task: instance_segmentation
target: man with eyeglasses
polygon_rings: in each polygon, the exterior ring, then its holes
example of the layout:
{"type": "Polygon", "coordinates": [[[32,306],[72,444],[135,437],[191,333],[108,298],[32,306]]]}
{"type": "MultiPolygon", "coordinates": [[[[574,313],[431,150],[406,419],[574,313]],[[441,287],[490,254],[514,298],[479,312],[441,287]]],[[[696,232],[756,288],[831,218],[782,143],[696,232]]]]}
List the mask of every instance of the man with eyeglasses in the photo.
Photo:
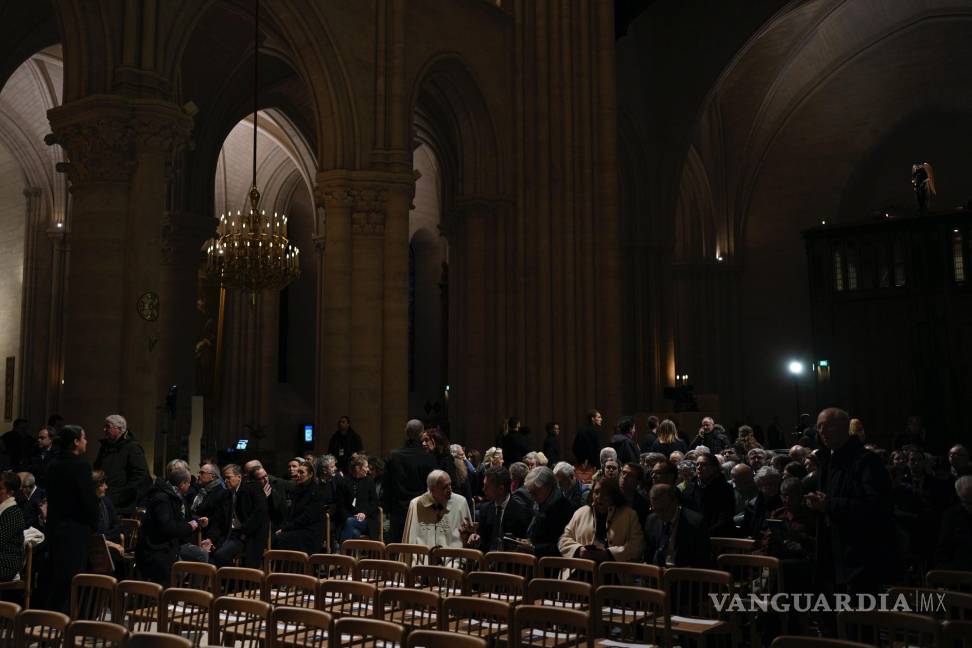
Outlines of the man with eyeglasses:
{"type": "Polygon", "coordinates": [[[737,532],[733,520],[735,509],[735,498],[732,488],[721,472],[721,468],[713,455],[708,453],[699,453],[696,459],[696,474],[695,487],[692,493],[692,508],[702,513],[710,537],[735,536],[737,532]]]}
{"type": "Polygon", "coordinates": [[[203,539],[207,539],[218,545],[227,533],[230,525],[229,508],[224,504],[228,492],[220,477],[219,468],[213,464],[207,463],[201,466],[198,475],[199,490],[191,504],[191,512],[193,517],[206,517],[210,520],[208,526],[203,529],[203,539]]]}

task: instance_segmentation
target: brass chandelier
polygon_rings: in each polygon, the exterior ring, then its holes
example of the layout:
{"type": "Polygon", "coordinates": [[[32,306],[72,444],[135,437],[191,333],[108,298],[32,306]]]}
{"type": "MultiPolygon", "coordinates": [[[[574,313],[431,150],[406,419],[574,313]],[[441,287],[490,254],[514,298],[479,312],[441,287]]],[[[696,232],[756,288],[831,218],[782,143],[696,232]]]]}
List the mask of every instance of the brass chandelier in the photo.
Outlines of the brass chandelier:
{"type": "Polygon", "coordinates": [[[216,238],[210,240],[207,249],[208,267],[211,276],[217,276],[224,288],[250,291],[254,299],[257,292],[267,289],[280,290],[299,276],[299,249],[288,241],[287,216],[278,213],[268,216],[265,210],[259,209],[260,193],[256,184],[257,162],[258,61],[259,27],[259,0],[255,8],[254,33],[254,89],[252,183],[248,194],[249,208],[243,212],[221,214],[219,219],[216,238]]]}

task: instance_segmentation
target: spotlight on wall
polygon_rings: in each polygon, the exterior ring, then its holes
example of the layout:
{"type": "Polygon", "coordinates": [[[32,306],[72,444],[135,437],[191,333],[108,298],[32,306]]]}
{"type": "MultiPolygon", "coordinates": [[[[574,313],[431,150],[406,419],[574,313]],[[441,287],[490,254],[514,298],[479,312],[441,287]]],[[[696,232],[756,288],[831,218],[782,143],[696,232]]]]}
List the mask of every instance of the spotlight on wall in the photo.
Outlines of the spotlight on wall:
{"type": "Polygon", "coordinates": [[[791,360],[788,364],[788,369],[791,374],[795,376],[802,375],[804,371],[804,365],[802,362],[795,360],[791,360]]]}

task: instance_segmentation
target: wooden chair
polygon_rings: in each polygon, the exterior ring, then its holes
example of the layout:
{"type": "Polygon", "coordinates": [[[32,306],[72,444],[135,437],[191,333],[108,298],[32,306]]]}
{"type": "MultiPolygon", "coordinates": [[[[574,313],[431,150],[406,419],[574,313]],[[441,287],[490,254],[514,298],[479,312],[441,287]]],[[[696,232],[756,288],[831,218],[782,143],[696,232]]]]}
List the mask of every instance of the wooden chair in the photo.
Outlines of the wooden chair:
{"type": "Polygon", "coordinates": [[[138,632],[130,635],[127,646],[129,648],[192,648],[192,643],[187,639],[174,635],[166,633],[152,633],[138,632]]]}
{"type": "Polygon", "coordinates": [[[656,565],[642,563],[606,561],[598,565],[598,584],[603,585],[640,586],[655,589],[664,589],[664,568],[656,565]]]}
{"type": "Polygon", "coordinates": [[[926,585],[930,588],[943,589],[960,592],[968,594],[972,594],[972,571],[938,570],[932,570],[926,573],[926,585]]]}
{"type": "Polygon", "coordinates": [[[185,561],[178,561],[172,566],[170,581],[170,587],[198,589],[216,595],[218,590],[216,583],[217,569],[214,565],[205,563],[185,561]]]}
{"type": "Polygon", "coordinates": [[[318,584],[318,580],[312,576],[304,574],[284,573],[271,573],[266,576],[264,586],[262,600],[275,606],[285,606],[314,609],[318,584]]]}
{"type": "Polygon", "coordinates": [[[755,540],[748,538],[720,537],[711,537],[710,542],[713,560],[720,555],[728,553],[737,554],[750,554],[755,548],[755,540]]]}
{"type": "Polygon", "coordinates": [[[772,641],[771,648],[872,648],[869,644],[822,637],[784,636],[783,634],[772,641]]]}
{"type": "Polygon", "coordinates": [[[536,558],[530,554],[516,552],[496,551],[485,554],[484,571],[492,571],[521,576],[527,581],[533,578],[536,570],[536,558]]]}
{"type": "Polygon", "coordinates": [[[942,623],[941,630],[942,644],[943,648],[972,648],[972,621],[956,621],[950,620],[942,623]]]}
{"type": "Polygon", "coordinates": [[[393,646],[403,646],[405,638],[405,628],[399,624],[374,619],[356,618],[342,618],[335,621],[331,646],[335,648],[389,648],[393,646]]]}
{"type": "Polygon", "coordinates": [[[387,621],[395,622],[403,626],[409,631],[417,629],[438,629],[441,601],[439,595],[431,591],[405,588],[387,588],[378,592],[378,607],[375,616],[387,621]]]}
{"type": "Polygon", "coordinates": [[[838,634],[841,639],[856,641],[876,646],[902,646],[934,648],[938,645],[940,630],[937,620],[928,617],[909,613],[886,611],[844,611],[838,613],[838,634]]]}
{"type": "Polygon", "coordinates": [[[242,648],[265,648],[268,623],[271,608],[269,604],[263,601],[233,596],[224,596],[216,599],[213,603],[211,614],[209,644],[218,646],[223,645],[238,646],[242,648]]]}
{"type": "Polygon", "coordinates": [[[939,620],[972,621],[972,594],[928,588],[896,587],[889,590],[889,600],[893,603],[900,595],[904,595],[913,613],[934,617],[939,620]]]}
{"type": "Polygon", "coordinates": [[[443,602],[440,618],[440,629],[446,631],[474,636],[487,640],[492,645],[507,643],[512,620],[511,613],[512,607],[508,602],[465,596],[447,597],[443,602]]]}
{"type": "Polygon", "coordinates": [[[350,580],[354,578],[357,561],[353,557],[340,554],[314,554],[309,557],[309,573],[317,578],[350,580]]]}
{"type": "Polygon", "coordinates": [[[516,648],[532,646],[539,648],[589,648],[592,638],[590,616],[582,611],[533,605],[518,605],[514,611],[513,631],[511,635],[511,647],[516,648]]]}
{"type": "Polygon", "coordinates": [[[671,568],[665,570],[665,584],[670,610],[673,615],[670,621],[672,634],[690,636],[705,645],[708,639],[715,636],[730,636],[733,645],[740,645],[740,640],[734,623],[729,613],[719,613],[715,608],[709,595],[731,595],[731,577],[729,573],[721,571],[689,568],[671,568]]]}
{"type": "Polygon", "coordinates": [[[214,597],[211,593],[195,589],[177,588],[169,588],[163,592],[160,610],[159,623],[159,631],[169,633],[188,639],[193,647],[200,646],[204,638],[207,638],[210,630],[210,611],[214,597]]]}
{"type": "Polygon", "coordinates": [[[468,635],[464,635],[441,631],[431,630],[415,630],[408,634],[407,648],[487,648],[487,641],[481,638],[468,635]]]}
{"type": "Polygon", "coordinates": [[[19,580],[0,582],[0,591],[23,591],[23,598],[24,606],[29,608],[33,589],[33,579],[34,573],[33,557],[34,549],[32,544],[29,543],[24,546],[24,561],[19,580]]]}
{"type": "Polygon", "coordinates": [[[442,596],[459,596],[465,593],[464,585],[465,573],[460,569],[434,565],[419,565],[411,568],[411,587],[431,590],[442,596]]]}
{"type": "Polygon", "coordinates": [[[430,548],[424,545],[401,543],[392,543],[385,546],[387,560],[394,560],[403,562],[410,567],[430,564],[430,548]]]}
{"type": "Polygon", "coordinates": [[[385,559],[385,546],[383,542],[377,540],[355,539],[350,539],[343,542],[341,546],[341,550],[344,555],[351,556],[360,561],[362,559],[385,559]]]}
{"type": "MultiPolygon", "coordinates": [[[[721,554],[717,560],[718,568],[730,574],[733,592],[747,599],[752,594],[771,596],[783,591],[782,573],[779,559],[769,556],[745,554],[721,554]]],[[[759,612],[736,612],[735,618],[740,630],[748,630],[750,637],[750,646],[757,647],[761,645],[760,636],[757,630],[757,619],[759,612]]],[[[782,619],[784,633],[788,630],[788,615],[783,614],[782,619]]]]}
{"type": "Polygon", "coordinates": [[[126,648],[129,632],[123,627],[114,623],[98,621],[91,621],[77,620],[69,623],[66,630],[65,648],[85,647],[96,648],[126,648]]]}
{"type": "Polygon", "coordinates": [[[114,599],[114,593],[117,582],[114,577],[103,575],[82,573],[74,576],[72,580],[70,599],[70,615],[73,620],[103,621],[110,618],[114,599]]]}
{"type": "Polygon", "coordinates": [[[143,581],[125,580],[117,583],[113,605],[112,620],[121,625],[131,632],[150,632],[154,630],[160,615],[160,608],[163,589],[159,584],[143,581]]]}
{"type": "Polygon", "coordinates": [[[271,611],[269,624],[270,630],[268,637],[267,648],[328,648],[330,640],[332,621],[331,615],[318,610],[281,606],[277,606],[271,611]]]}
{"type": "Polygon", "coordinates": [[[261,599],[264,586],[264,575],[262,571],[257,569],[236,567],[224,567],[217,570],[216,585],[216,594],[220,597],[229,596],[257,600],[261,599]]]}
{"type": "Polygon", "coordinates": [[[377,589],[373,584],[341,580],[325,580],[319,581],[316,601],[318,609],[330,613],[334,619],[348,616],[361,617],[374,617],[377,589]]]}
{"type": "Polygon", "coordinates": [[[377,588],[392,587],[407,587],[411,581],[408,566],[403,562],[388,560],[362,559],[357,562],[357,579],[361,581],[375,584],[377,588]]]}
{"type": "Polygon", "coordinates": [[[17,616],[22,608],[14,602],[0,601],[0,646],[8,646],[13,645],[16,621],[17,616]]]}
{"type": "Polygon", "coordinates": [[[471,596],[505,601],[514,604],[520,601],[525,593],[525,581],[524,577],[511,574],[482,571],[468,573],[466,580],[467,593],[471,596]]]}
{"type": "Polygon", "coordinates": [[[540,578],[549,579],[574,580],[597,586],[598,564],[591,560],[575,558],[551,557],[541,557],[537,564],[537,573],[540,578]]]}
{"type": "Polygon", "coordinates": [[[614,640],[630,643],[642,642],[667,647],[672,646],[670,619],[667,596],[664,591],[642,587],[604,585],[596,589],[593,619],[594,637],[609,637],[614,640]]]}
{"type": "Polygon", "coordinates": [[[585,582],[540,578],[534,578],[528,582],[524,602],[529,604],[586,611],[590,610],[593,590],[592,586],[585,582]]]}
{"type": "Polygon", "coordinates": [[[309,574],[309,556],[305,552],[286,550],[265,550],[263,556],[263,571],[267,574],[276,573],[309,574]]]}
{"type": "Polygon", "coordinates": [[[68,616],[59,612],[35,609],[28,609],[20,612],[17,616],[15,626],[15,648],[62,648],[65,632],[70,620],[68,616]]]}
{"type": "Polygon", "coordinates": [[[473,571],[480,571],[484,562],[484,554],[480,551],[475,549],[440,547],[432,548],[430,555],[431,564],[438,565],[461,569],[467,575],[473,571]]]}

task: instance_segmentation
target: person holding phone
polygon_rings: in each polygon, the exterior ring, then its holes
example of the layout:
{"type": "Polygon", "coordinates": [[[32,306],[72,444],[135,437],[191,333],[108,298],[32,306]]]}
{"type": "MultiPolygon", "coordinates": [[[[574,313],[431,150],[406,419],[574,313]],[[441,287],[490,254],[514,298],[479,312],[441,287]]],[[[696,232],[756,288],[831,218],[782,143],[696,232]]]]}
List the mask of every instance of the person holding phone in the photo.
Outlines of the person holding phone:
{"type": "Polygon", "coordinates": [[[643,551],[644,537],[636,512],[627,504],[617,479],[604,479],[595,482],[592,492],[590,504],[577,510],[567,525],[559,541],[559,551],[565,557],[574,557],[603,562],[608,560],[629,561],[640,559],[643,551]]]}

